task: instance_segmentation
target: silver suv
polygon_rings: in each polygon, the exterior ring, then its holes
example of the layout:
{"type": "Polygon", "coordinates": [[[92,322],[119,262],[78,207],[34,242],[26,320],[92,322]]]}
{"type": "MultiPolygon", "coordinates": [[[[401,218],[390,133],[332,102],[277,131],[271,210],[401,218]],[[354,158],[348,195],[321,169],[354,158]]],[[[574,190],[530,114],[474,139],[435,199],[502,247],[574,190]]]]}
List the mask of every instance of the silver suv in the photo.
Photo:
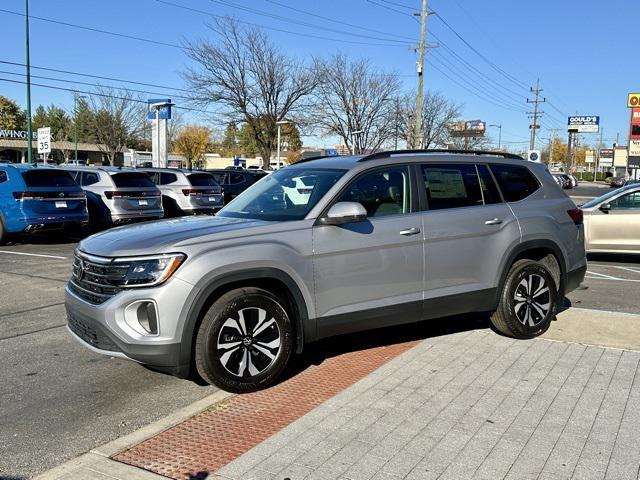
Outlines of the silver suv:
{"type": "Polygon", "coordinates": [[[162,202],[166,217],[188,214],[208,214],[215,213],[223,207],[223,194],[222,189],[210,172],[165,168],[167,169],[152,168],[150,169],[137,169],[148,174],[151,179],[158,187],[162,194],[162,202]]]}
{"type": "Polygon", "coordinates": [[[119,225],[136,221],[162,218],[164,214],[161,201],[160,191],[146,173],[133,170],[114,167],[71,167],[61,166],[70,173],[85,192],[87,199],[87,207],[89,214],[89,222],[92,227],[119,225]]]}
{"type": "Polygon", "coordinates": [[[586,272],[582,213],[557,185],[544,166],[508,154],[446,151],[399,151],[367,155],[305,160],[275,172],[249,188],[213,217],[180,218],[107,231],[82,241],[75,254],[72,276],[65,289],[69,331],[95,352],[132,359],[184,377],[195,371],[203,379],[230,391],[242,392],[262,388],[276,380],[294,352],[301,353],[305,344],[328,336],[470,312],[492,312],[491,321],[499,332],[517,338],[532,338],[546,331],[566,293],[578,287],[586,272]]]}

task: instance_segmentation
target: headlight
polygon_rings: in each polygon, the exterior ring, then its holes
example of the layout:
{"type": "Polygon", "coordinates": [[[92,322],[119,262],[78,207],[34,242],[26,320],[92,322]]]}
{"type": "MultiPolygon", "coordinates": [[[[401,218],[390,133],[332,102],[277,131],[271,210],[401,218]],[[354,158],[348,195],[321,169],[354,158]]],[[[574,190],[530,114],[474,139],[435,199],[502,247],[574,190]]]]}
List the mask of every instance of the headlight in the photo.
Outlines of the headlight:
{"type": "Polygon", "coordinates": [[[185,254],[164,254],[145,257],[125,258],[118,258],[113,261],[112,266],[113,267],[122,269],[122,276],[118,278],[117,284],[122,287],[142,287],[155,286],[163,283],[169,279],[186,258],[185,254]]]}

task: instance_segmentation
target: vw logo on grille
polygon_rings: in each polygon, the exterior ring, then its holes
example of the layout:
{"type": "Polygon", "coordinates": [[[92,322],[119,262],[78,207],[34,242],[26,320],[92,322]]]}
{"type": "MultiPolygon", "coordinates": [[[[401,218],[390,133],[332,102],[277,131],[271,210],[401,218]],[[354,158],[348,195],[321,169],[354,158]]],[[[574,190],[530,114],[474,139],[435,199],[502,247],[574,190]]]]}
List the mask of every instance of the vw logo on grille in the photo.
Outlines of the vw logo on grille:
{"type": "Polygon", "coordinates": [[[80,259],[79,258],[78,269],[76,275],[79,281],[80,281],[84,278],[86,266],[84,260],[80,259]]]}
{"type": "Polygon", "coordinates": [[[65,193],[63,192],[61,192],[57,195],[61,198],[63,198],[65,195],[65,193]]]}

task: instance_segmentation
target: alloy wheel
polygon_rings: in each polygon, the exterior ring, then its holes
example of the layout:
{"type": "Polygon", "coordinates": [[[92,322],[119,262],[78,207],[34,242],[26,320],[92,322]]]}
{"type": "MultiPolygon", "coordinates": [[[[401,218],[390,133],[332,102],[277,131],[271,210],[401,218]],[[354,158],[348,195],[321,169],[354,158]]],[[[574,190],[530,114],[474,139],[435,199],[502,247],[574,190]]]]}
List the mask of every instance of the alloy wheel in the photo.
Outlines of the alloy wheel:
{"type": "Polygon", "coordinates": [[[516,288],[513,299],[514,305],[514,312],[517,318],[523,325],[533,327],[542,322],[546,317],[550,310],[551,300],[549,286],[542,276],[535,274],[529,274],[521,280],[516,288]]]}
{"type": "Polygon", "coordinates": [[[239,310],[225,321],[219,331],[217,342],[218,359],[224,368],[233,375],[239,377],[251,377],[260,374],[273,364],[280,351],[281,334],[276,321],[265,309],[254,307],[248,307],[239,310]]]}

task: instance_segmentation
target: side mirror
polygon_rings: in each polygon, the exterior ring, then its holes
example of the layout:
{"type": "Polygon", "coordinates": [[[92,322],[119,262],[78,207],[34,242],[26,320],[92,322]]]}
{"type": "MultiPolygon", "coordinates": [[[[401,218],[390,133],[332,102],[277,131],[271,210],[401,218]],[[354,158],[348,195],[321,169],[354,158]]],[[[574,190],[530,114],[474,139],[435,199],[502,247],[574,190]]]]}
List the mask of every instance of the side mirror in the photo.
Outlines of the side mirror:
{"type": "Polygon", "coordinates": [[[603,212],[604,213],[609,213],[609,212],[611,209],[611,204],[609,203],[605,203],[599,206],[599,210],[603,212]]]}
{"type": "Polygon", "coordinates": [[[327,213],[326,216],[320,219],[320,223],[324,225],[340,225],[350,223],[361,222],[366,220],[367,214],[366,210],[359,202],[338,202],[331,207],[327,213]]]}

